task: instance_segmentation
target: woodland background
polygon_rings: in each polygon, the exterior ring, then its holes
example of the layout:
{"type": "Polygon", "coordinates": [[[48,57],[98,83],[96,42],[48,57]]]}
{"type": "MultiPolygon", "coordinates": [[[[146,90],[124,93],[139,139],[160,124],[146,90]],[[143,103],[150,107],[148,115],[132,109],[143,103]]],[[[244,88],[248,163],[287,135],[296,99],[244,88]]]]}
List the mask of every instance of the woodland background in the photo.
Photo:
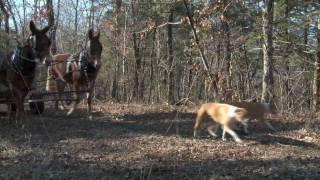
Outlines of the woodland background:
{"type": "MultiPolygon", "coordinates": [[[[100,70],[95,90],[94,120],[88,120],[83,103],[72,116],[66,117],[67,110],[61,111],[47,107],[44,113],[36,116],[27,111],[21,127],[6,118],[7,106],[0,113],[0,179],[175,179],[320,179],[320,113],[310,113],[319,109],[320,57],[320,34],[319,30],[320,0],[133,0],[0,0],[0,61],[6,51],[12,50],[17,41],[22,42],[29,35],[28,24],[33,19],[38,27],[51,24],[52,54],[64,52],[76,53],[85,41],[89,28],[94,28],[95,32],[100,31],[100,39],[103,45],[103,66],[100,70]],[[197,104],[209,101],[231,101],[241,100],[273,102],[281,112],[268,118],[276,130],[272,133],[262,122],[251,120],[249,126],[250,135],[238,134],[245,141],[241,144],[235,143],[231,138],[226,141],[209,136],[206,129],[211,121],[204,121],[200,129],[198,138],[193,138],[193,129],[197,104]],[[189,106],[170,106],[172,104],[189,106]]],[[[44,89],[47,67],[39,65],[39,89],[44,89]]]]}
{"type": "Polygon", "coordinates": [[[319,104],[320,62],[320,34],[319,30],[320,0],[190,0],[89,0],[72,0],[68,1],[52,0],[0,0],[0,53],[9,49],[14,43],[13,38],[22,40],[28,36],[28,22],[34,19],[37,25],[44,26],[48,24],[52,25],[50,36],[53,42],[52,49],[53,54],[64,52],[76,53],[85,41],[86,33],[90,27],[101,32],[101,41],[104,47],[103,54],[103,67],[100,72],[95,91],[95,97],[97,101],[111,100],[121,102],[161,103],[178,104],[186,102],[256,100],[275,102],[279,110],[286,111],[309,110],[317,110],[319,104]]]}

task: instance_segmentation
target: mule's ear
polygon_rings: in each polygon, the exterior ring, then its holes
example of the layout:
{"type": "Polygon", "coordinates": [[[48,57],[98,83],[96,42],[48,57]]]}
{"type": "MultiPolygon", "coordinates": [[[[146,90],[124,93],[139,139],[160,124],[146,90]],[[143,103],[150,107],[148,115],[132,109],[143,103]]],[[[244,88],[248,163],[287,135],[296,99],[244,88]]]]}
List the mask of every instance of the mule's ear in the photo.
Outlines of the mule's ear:
{"type": "Polygon", "coordinates": [[[33,21],[30,21],[29,26],[31,33],[34,35],[39,33],[39,31],[35,25],[33,21]]]}
{"type": "Polygon", "coordinates": [[[89,29],[88,34],[89,39],[92,40],[94,38],[94,34],[93,29],[89,29]]]}
{"type": "Polygon", "coordinates": [[[51,26],[48,26],[46,27],[40,31],[42,32],[40,33],[44,34],[50,30],[51,26]]]}
{"type": "Polygon", "coordinates": [[[94,37],[97,39],[99,39],[100,35],[100,31],[98,31],[96,36],[94,37]]]}

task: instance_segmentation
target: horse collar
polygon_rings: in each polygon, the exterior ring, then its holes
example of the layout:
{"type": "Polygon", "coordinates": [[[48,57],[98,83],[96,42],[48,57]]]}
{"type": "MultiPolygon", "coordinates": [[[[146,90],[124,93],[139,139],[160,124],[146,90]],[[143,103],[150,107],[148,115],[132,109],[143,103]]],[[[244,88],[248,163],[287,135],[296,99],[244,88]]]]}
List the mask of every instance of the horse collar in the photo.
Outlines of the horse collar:
{"type": "Polygon", "coordinates": [[[36,35],[32,35],[28,37],[30,38],[27,39],[27,43],[24,45],[29,46],[30,46],[32,50],[34,55],[37,56],[38,56],[38,54],[36,48],[36,35]]]}
{"type": "Polygon", "coordinates": [[[88,51],[86,50],[84,50],[80,52],[79,61],[79,66],[81,70],[86,70],[87,67],[89,63],[88,59],[89,57],[88,51]]]}
{"type": "Polygon", "coordinates": [[[36,35],[31,35],[28,39],[28,44],[30,45],[32,49],[36,49],[36,35]]]}

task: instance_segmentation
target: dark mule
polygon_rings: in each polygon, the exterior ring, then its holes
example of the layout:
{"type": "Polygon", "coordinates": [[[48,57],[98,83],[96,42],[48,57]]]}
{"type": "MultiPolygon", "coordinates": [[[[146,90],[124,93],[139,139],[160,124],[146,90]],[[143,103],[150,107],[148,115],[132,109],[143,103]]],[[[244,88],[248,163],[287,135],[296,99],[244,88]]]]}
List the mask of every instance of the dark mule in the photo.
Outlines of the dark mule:
{"type": "MultiPolygon", "coordinates": [[[[81,88],[88,91],[87,95],[87,99],[88,111],[89,119],[92,119],[91,111],[92,107],[91,100],[92,102],[92,94],[98,72],[101,66],[101,61],[102,45],[99,40],[100,32],[96,36],[91,28],[88,32],[88,41],[80,52],[76,54],[58,54],[53,57],[53,61],[49,69],[49,73],[48,81],[52,81],[52,78],[56,78],[59,80],[55,80],[55,86],[59,93],[59,99],[61,99],[61,95],[64,91],[66,84],[68,83],[72,85],[73,96],[77,101],[74,102],[71,109],[68,111],[67,116],[71,115],[76,108],[80,100],[79,93],[77,93],[81,88]]],[[[47,91],[51,89],[48,86],[48,85],[53,83],[47,82],[47,91]]],[[[62,109],[64,109],[63,103],[61,100],[62,109]]],[[[57,105],[59,103],[57,100],[57,105]]]]}
{"type": "MultiPolygon", "coordinates": [[[[46,32],[49,30],[49,26],[45,27],[44,29],[40,30],[36,27],[32,20],[29,25],[31,33],[26,42],[22,44],[17,46],[14,51],[10,52],[3,60],[3,61],[0,65],[0,85],[7,87],[7,92],[5,95],[10,98],[13,102],[12,106],[16,109],[16,119],[20,119],[22,114],[24,114],[24,100],[30,90],[31,90],[33,81],[36,74],[36,67],[38,62],[45,63],[52,61],[52,57],[50,51],[50,39],[46,36],[46,32]]],[[[10,118],[12,117],[12,113],[10,113],[10,118]]]]}

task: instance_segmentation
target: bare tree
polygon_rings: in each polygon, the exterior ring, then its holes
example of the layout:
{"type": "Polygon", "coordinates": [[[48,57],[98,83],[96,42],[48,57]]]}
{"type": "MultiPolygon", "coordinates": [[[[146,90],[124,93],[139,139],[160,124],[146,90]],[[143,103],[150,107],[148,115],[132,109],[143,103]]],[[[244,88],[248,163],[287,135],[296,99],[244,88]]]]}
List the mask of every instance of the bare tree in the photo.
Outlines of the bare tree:
{"type": "Polygon", "coordinates": [[[6,8],[5,3],[3,0],[0,0],[0,8],[3,13],[4,13],[5,19],[5,32],[8,33],[10,32],[9,21],[9,14],[6,8]]]}
{"type": "MultiPolygon", "coordinates": [[[[194,25],[193,18],[191,14],[189,9],[187,0],[183,0],[185,8],[187,13],[188,19],[189,20],[193,35],[194,39],[198,49],[199,53],[201,57],[202,62],[204,66],[205,71],[208,72],[208,76],[212,85],[215,96],[219,95],[218,94],[218,90],[217,79],[215,75],[209,71],[209,67],[207,59],[205,55],[201,46],[200,45],[200,40],[197,34],[197,32],[194,25]]],[[[216,72],[215,74],[217,74],[216,72]]],[[[215,98],[217,98],[216,96],[215,98]]]]}
{"type": "MultiPolygon", "coordinates": [[[[319,19],[316,23],[316,27],[319,27],[316,29],[317,39],[317,45],[318,43],[317,52],[316,56],[317,55],[314,65],[314,71],[313,88],[313,109],[314,111],[318,111],[319,109],[320,101],[319,97],[320,87],[320,30],[319,19]]],[[[319,4],[320,2],[320,0],[319,0],[319,4]]]]}
{"type": "MultiPolygon", "coordinates": [[[[78,12],[79,0],[76,0],[76,3],[74,9],[75,7],[75,12],[74,27],[75,31],[74,32],[74,44],[76,45],[77,43],[78,29],[78,12]]],[[[74,46],[76,50],[78,46],[75,46],[74,46]]]]}
{"type": "Polygon", "coordinates": [[[273,32],[273,7],[274,1],[272,0],[264,0],[265,8],[263,11],[263,77],[262,92],[262,96],[261,100],[264,102],[269,102],[267,101],[273,102],[274,95],[273,88],[274,83],[273,76],[273,38],[272,40],[273,32]]]}
{"type": "Polygon", "coordinates": [[[7,0],[7,8],[10,14],[11,14],[11,18],[13,23],[15,32],[18,33],[18,27],[17,22],[12,9],[12,5],[11,5],[10,1],[7,0]]]}
{"type": "MultiPolygon", "coordinates": [[[[169,23],[167,31],[168,35],[167,46],[168,44],[168,67],[169,67],[167,72],[168,82],[168,99],[167,99],[169,104],[173,104],[175,100],[174,93],[174,86],[175,88],[174,81],[174,76],[173,71],[174,73],[173,54],[173,38],[172,25],[170,24],[169,23]]],[[[173,11],[171,8],[168,21],[171,22],[173,22],[173,11]]]]}
{"type": "Polygon", "coordinates": [[[289,59],[288,61],[289,54],[289,50],[290,46],[289,41],[290,41],[289,30],[289,0],[286,0],[285,3],[285,17],[286,23],[284,31],[285,31],[285,38],[287,42],[287,46],[285,50],[284,57],[285,63],[284,67],[286,75],[284,83],[285,93],[285,101],[287,104],[290,109],[290,104],[289,91],[290,93],[289,75],[290,71],[289,64],[289,59]]]}
{"type": "MultiPolygon", "coordinates": [[[[47,4],[48,18],[48,25],[51,26],[52,30],[51,29],[50,37],[52,42],[51,49],[53,54],[56,54],[57,50],[56,39],[56,32],[57,26],[55,24],[54,10],[52,0],[47,0],[47,4]]],[[[58,3],[60,3],[59,1],[58,3]]]]}

